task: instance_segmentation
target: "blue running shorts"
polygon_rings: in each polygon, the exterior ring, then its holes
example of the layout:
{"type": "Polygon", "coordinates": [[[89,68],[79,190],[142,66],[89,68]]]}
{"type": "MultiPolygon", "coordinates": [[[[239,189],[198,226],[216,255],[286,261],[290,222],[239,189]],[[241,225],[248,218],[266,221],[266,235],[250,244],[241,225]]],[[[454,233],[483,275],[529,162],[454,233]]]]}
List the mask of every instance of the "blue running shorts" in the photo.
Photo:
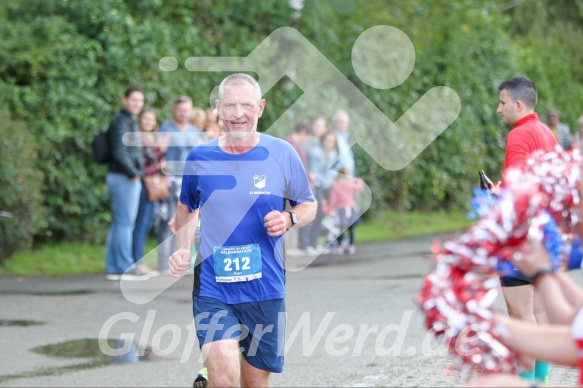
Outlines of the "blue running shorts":
{"type": "Polygon", "coordinates": [[[286,324],[285,305],[284,299],[277,299],[258,302],[251,302],[236,304],[226,304],[212,297],[193,296],[193,309],[198,340],[201,347],[207,343],[227,339],[239,340],[243,355],[248,363],[256,368],[275,373],[281,373],[283,369],[286,324]]]}

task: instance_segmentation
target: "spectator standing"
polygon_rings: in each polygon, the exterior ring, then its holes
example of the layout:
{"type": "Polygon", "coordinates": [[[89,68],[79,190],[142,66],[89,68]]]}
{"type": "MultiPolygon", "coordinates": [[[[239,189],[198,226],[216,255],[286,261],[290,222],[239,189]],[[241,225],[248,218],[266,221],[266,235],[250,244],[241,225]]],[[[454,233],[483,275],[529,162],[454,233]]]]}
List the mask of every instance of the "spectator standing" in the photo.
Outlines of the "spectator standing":
{"type": "Polygon", "coordinates": [[[583,116],[582,116],[577,119],[578,126],[578,132],[574,135],[573,136],[573,140],[572,145],[578,147],[583,153],[583,116]]]}
{"type": "MultiPolygon", "coordinates": [[[[301,228],[295,228],[286,233],[285,240],[286,252],[291,255],[301,255],[305,254],[309,245],[309,231],[305,226],[301,228]]],[[[309,126],[304,123],[297,123],[292,134],[288,135],[285,139],[293,148],[297,153],[308,176],[310,176],[307,164],[307,158],[303,147],[309,136],[309,126]]]]}
{"type": "Polygon", "coordinates": [[[202,132],[206,132],[206,114],[204,110],[202,108],[198,107],[193,107],[192,110],[192,115],[190,121],[193,126],[198,130],[202,132]]]}
{"type": "MultiPolygon", "coordinates": [[[[159,173],[163,162],[165,152],[170,139],[168,136],[159,136],[158,127],[157,115],[155,110],[147,107],[143,109],[139,116],[139,125],[141,132],[142,145],[154,156],[155,160],[153,163],[147,158],[145,158],[145,176],[151,176],[159,173]]],[[[142,181],[142,188],[137,216],[133,234],[133,253],[134,261],[137,262],[143,258],[145,245],[153,223],[155,209],[158,201],[149,201],[147,191],[145,186],[142,181]]],[[[161,272],[167,272],[167,257],[158,256],[158,272],[141,263],[138,267],[142,272],[153,276],[161,272]]]]}
{"type": "Polygon", "coordinates": [[[147,279],[149,276],[140,272],[138,268],[129,269],[134,263],[134,258],[132,253],[133,235],[142,187],[140,179],[144,174],[144,163],[145,153],[143,147],[127,146],[122,139],[126,133],[139,132],[136,118],[144,106],[144,93],[142,89],[134,87],[126,90],[122,99],[122,107],[113,118],[107,132],[107,139],[110,147],[111,159],[106,176],[106,181],[110,198],[112,202],[113,217],[106,243],[106,279],[115,281],[123,278],[129,280],[147,279]]]}
{"type": "Polygon", "coordinates": [[[321,151],[322,149],[321,159],[316,174],[319,185],[323,190],[323,198],[327,200],[329,197],[330,188],[334,182],[339,169],[338,164],[338,156],[339,152],[338,148],[336,135],[332,132],[327,132],[320,138],[321,144],[321,151]]]}
{"type": "Polygon", "coordinates": [[[567,150],[571,149],[571,135],[569,126],[565,124],[560,121],[560,115],[558,111],[554,109],[550,109],[548,113],[548,123],[547,125],[563,149],[567,150]]]}
{"type": "Polygon", "coordinates": [[[308,173],[307,164],[307,159],[306,154],[304,150],[304,145],[309,137],[310,129],[308,125],[304,123],[297,123],[292,134],[288,135],[285,139],[287,142],[291,144],[294,149],[298,154],[307,173],[308,173]]]}
{"type": "Polygon", "coordinates": [[[328,124],[325,116],[319,115],[312,120],[310,124],[310,135],[308,139],[304,144],[304,150],[308,155],[309,149],[315,147],[321,147],[321,138],[324,134],[328,132],[328,124]]]}
{"type": "MultiPolygon", "coordinates": [[[[205,133],[206,134],[205,141],[212,140],[221,136],[225,133],[224,130],[224,126],[223,121],[219,118],[215,108],[213,111],[214,121],[210,121],[211,125],[207,126],[205,133]]],[[[207,125],[209,122],[207,119],[207,125]]]]}
{"type": "Polygon", "coordinates": [[[347,250],[349,254],[355,254],[355,249],[354,228],[360,217],[359,210],[357,203],[357,196],[364,188],[364,182],[359,178],[353,178],[345,167],[341,167],[338,171],[335,181],[330,190],[329,208],[337,220],[337,225],[341,231],[336,242],[335,253],[340,254],[344,254],[344,232],[348,231],[349,240],[347,250]]]}
{"type": "Polygon", "coordinates": [[[339,151],[338,167],[344,167],[352,177],[355,173],[355,163],[354,154],[352,148],[352,142],[349,131],[350,119],[348,114],[343,110],[338,110],[333,117],[333,131],[337,138],[338,149],[339,151]]]}
{"type": "Polygon", "coordinates": [[[169,197],[159,202],[159,214],[157,222],[158,242],[159,257],[164,258],[168,258],[176,249],[176,241],[168,224],[174,215],[176,210],[176,206],[182,185],[182,165],[191,149],[202,142],[203,133],[198,130],[190,123],[193,107],[192,100],[186,96],[179,96],[173,105],[172,109],[173,119],[164,123],[160,129],[160,133],[168,133],[170,136],[170,144],[166,151],[165,158],[165,162],[169,162],[169,168],[164,168],[172,183],[169,197]]]}
{"type": "MultiPolygon", "coordinates": [[[[499,93],[499,103],[497,112],[501,117],[504,124],[513,127],[507,137],[503,176],[509,168],[523,168],[528,158],[534,151],[541,150],[546,152],[554,151],[557,144],[557,140],[549,128],[539,120],[535,108],[538,97],[536,88],[533,82],[525,77],[516,77],[501,83],[498,87],[499,93]]],[[[525,276],[517,270],[500,278],[508,313],[511,318],[533,323],[546,324],[546,316],[542,307],[536,299],[531,279],[525,276]]],[[[533,359],[526,361],[527,365],[523,377],[533,381],[535,374],[535,367],[539,372],[537,377],[541,380],[545,379],[544,373],[548,374],[548,363],[540,362],[533,359]]],[[[494,191],[499,191],[498,186],[494,191]]],[[[502,183],[504,186],[504,176],[502,183]]]]}
{"type": "Polygon", "coordinates": [[[217,114],[216,109],[207,108],[205,111],[206,116],[205,131],[206,132],[208,133],[213,132],[217,132],[219,131],[219,127],[218,122],[219,118],[217,114]]]}
{"type": "MultiPolygon", "coordinates": [[[[324,217],[324,208],[327,204],[330,188],[336,176],[336,164],[338,157],[338,152],[336,138],[334,132],[323,132],[318,139],[318,143],[310,147],[307,152],[308,168],[311,172],[311,178],[312,190],[319,204],[315,220],[300,230],[308,229],[309,241],[307,251],[311,254],[326,253],[326,249],[320,246],[318,240],[322,233],[322,221],[324,217]]],[[[314,133],[321,133],[317,129],[314,133]]]]}

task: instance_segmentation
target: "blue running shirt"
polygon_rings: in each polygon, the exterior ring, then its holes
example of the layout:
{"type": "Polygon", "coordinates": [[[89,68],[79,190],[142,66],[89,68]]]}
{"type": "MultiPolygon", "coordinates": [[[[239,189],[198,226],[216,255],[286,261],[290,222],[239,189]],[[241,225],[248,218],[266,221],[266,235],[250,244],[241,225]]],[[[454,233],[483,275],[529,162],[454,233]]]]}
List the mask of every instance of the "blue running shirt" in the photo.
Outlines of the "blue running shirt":
{"type": "Polygon", "coordinates": [[[263,218],[272,210],[283,211],[286,199],[294,206],[299,203],[315,201],[305,170],[298,155],[289,142],[261,133],[259,144],[244,154],[231,154],[224,151],[218,146],[218,139],[197,146],[188,155],[185,166],[180,201],[192,211],[200,207],[201,244],[197,257],[193,294],[217,299],[228,304],[244,303],[283,298],[285,294],[285,275],[282,238],[268,236],[263,218]]]}

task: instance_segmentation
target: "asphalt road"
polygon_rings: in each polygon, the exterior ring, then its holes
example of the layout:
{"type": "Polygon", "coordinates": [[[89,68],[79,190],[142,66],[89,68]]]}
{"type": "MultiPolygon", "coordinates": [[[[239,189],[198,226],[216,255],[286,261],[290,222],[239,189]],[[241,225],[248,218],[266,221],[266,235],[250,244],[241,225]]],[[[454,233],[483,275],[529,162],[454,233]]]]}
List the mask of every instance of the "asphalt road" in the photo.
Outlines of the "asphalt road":
{"type": "MultiPolygon", "coordinates": [[[[192,324],[191,299],[192,275],[186,275],[171,286],[169,277],[161,277],[120,289],[118,283],[106,281],[103,276],[93,276],[31,278],[0,277],[0,350],[0,386],[178,386],[189,387],[201,366],[200,353],[192,324]],[[120,357],[106,357],[99,348],[97,338],[108,338],[119,342],[105,344],[112,348],[135,347],[120,357]]],[[[437,345],[418,321],[418,311],[412,296],[419,291],[423,275],[431,268],[427,257],[433,238],[419,238],[390,243],[361,245],[354,256],[322,256],[312,260],[299,257],[288,259],[287,292],[288,326],[284,373],[272,375],[271,386],[455,386],[465,383],[462,377],[453,369],[444,348],[437,345]]],[[[552,366],[550,385],[576,386],[578,372],[571,368],[552,366]]],[[[503,311],[504,303],[499,296],[494,307],[503,311]]],[[[573,273],[573,278],[583,285],[581,273],[573,273]]]]}

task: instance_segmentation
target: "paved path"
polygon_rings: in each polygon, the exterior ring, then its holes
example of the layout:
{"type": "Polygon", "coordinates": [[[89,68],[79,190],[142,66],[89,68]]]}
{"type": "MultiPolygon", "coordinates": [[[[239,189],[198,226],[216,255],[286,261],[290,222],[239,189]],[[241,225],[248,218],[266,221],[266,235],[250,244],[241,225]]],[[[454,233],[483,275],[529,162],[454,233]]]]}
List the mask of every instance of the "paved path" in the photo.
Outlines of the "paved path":
{"type": "MultiPolygon", "coordinates": [[[[423,274],[429,269],[428,253],[433,238],[419,238],[390,243],[361,245],[355,256],[321,256],[304,269],[310,260],[289,257],[287,278],[288,342],[284,373],[272,376],[272,386],[454,386],[464,383],[457,372],[446,373],[451,364],[443,348],[436,345],[418,321],[417,309],[411,297],[420,289],[423,274]]],[[[137,304],[128,301],[115,283],[105,281],[103,276],[31,278],[0,277],[1,320],[37,321],[44,324],[29,326],[0,326],[0,386],[190,386],[200,364],[198,345],[192,330],[191,300],[192,275],[185,276],[149,303],[137,304]],[[106,338],[125,338],[128,346],[133,340],[144,353],[143,361],[121,364],[111,362],[134,361],[127,358],[104,358],[95,344],[99,336],[106,338]],[[63,343],[72,345],[57,347],[58,357],[39,354],[39,347],[63,343]]],[[[552,366],[550,385],[576,386],[577,374],[575,369],[552,366]]],[[[144,294],[167,282],[169,278],[156,278],[138,285],[144,294]]],[[[499,296],[495,307],[503,311],[504,305],[499,296]]],[[[573,273],[573,278],[582,283],[580,273],[573,273]]]]}

